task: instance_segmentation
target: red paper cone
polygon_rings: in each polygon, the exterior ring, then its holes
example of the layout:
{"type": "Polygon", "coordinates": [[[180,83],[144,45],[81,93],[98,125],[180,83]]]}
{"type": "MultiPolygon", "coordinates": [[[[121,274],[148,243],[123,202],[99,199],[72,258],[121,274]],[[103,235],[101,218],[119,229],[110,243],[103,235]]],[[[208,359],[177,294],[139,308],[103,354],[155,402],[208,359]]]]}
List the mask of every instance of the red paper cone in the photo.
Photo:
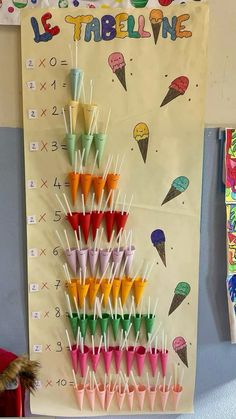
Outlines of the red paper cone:
{"type": "Polygon", "coordinates": [[[129,346],[128,349],[125,350],[126,360],[126,366],[127,376],[129,376],[131,371],[133,361],[135,353],[135,350],[133,346],[129,346]]]}
{"type": "Polygon", "coordinates": [[[166,353],[165,353],[161,351],[160,354],[161,365],[162,369],[162,373],[163,377],[166,376],[166,372],[168,359],[168,351],[167,349],[166,353]]]}
{"type": "Polygon", "coordinates": [[[106,211],[104,214],[105,218],[106,228],[107,241],[110,242],[111,237],[113,228],[114,227],[115,217],[115,212],[106,211]]]}
{"type": "Polygon", "coordinates": [[[92,351],[92,349],[89,353],[93,371],[96,373],[97,368],[99,361],[100,357],[100,353],[98,353],[98,347],[95,347],[94,350],[94,355],[92,351]]]}
{"type": "Polygon", "coordinates": [[[79,213],[77,212],[73,212],[72,211],[71,216],[68,212],[66,218],[69,222],[73,230],[76,231],[78,230],[79,222],[79,213]]]}
{"type": "Polygon", "coordinates": [[[81,228],[85,243],[87,244],[89,234],[90,224],[91,217],[91,213],[86,212],[85,214],[81,213],[80,212],[79,220],[79,224],[81,228]]]}
{"type": "Polygon", "coordinates": [[[110,346],[106,352],[104,348],[102,351],[104,361],[104,365],[106,374],[109,374],[112,358],[113,350],[112,346],[111,348],[110,346]]]}
{"type": "Polygon", "coordinates": [[[80,368],[81,376],[84,377],[86,373],[87,368],[88,356],[89,352],[89,348],[85,345],[84,346],[84,352],[82,353],[79,346],[78,351],[78,361],[80,368]]]}
{"type": "Polygon", "coordinates": [[[91,221],[92,231],[92,235],[93,241],[95,240],[97,229],[99,229],[100,226],[102,222],[104,214],[103,212],[93,211],[91,215],[91,221]]]}
{"type": "Polygon", "coordinates": [[[117,230],[117,236],[122,228],[124,230],[129,214],[125,212],[124,211],[123,215],[121,211],[116,211],[115,214],[115,218],[117,230]]]}
{"type": "Polygon", "coordinates": [[[76,345],[72,345],[72,350],[70,350],[70,354],[71,358],[72,366],[76,374],[78,370],[78,351],[76,347],[76,345]]]}
{"type": "Polygon", "coordinates": [[[113,351],[114,356],[115,364],[116,373],[118,374],[120,369],[120,366],[122,358],[123,350],[120,349],[119,346],[116,346],[113,351]]]}
{"type": "Polygon", "coordinates": [[[155,348],[151,348],[151,352],[148,352],[148,356],[151,369],[152,373],[152,376],[155,377],[157,370],[159,354],[159,353],[158,349],[156,353],[155,352],[155,348]]]}
{"type": "Polygon", "coordinates": [[[142,376],[144,366],[146,355],[146,351],[145,347],[141,346],[137,346],[135,352],[136,364],[137,368],[138,376],[142,376]]]}

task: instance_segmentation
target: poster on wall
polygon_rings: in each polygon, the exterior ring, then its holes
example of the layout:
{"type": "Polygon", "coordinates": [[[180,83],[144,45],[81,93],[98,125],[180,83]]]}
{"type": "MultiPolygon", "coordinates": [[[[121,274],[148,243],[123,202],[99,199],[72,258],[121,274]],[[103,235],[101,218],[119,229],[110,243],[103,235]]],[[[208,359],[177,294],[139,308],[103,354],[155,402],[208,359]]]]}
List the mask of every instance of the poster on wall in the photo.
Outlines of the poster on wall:
{"type": "Polygon", "coordinates": [[[61,9],[65,8],[76,7],[74,8],[83,7],[94,8],[99,7],[106,8],[113,7],[111,8],[140,7],[154,7],[161,6],[166,7],[172,4],[186,3],[192,1],[205,1],[203,0],[185,0],[184,2],[180,0],[130,0],[96,0],[92,1],[86,0],[17,0],[19,1],[11,0],[0,0],[0,24],[9,25],[20,25],[21,11],[27,8],[43,8],[48,7],[61,9]]]}
{"type": "Polygon", "coordinates": [[[36,395],[31,397],[31,413],[56,416],[81,416],[148,413],[184,413],[193,411],[196,363],[200,223],[208,13],[207,4],[195,3],[150,9],[111,9],[25,10],[22,16],[22,66],[27,229],[29,308],[29,337],[31,358],[40,361],[42,366],[36,395]]]}

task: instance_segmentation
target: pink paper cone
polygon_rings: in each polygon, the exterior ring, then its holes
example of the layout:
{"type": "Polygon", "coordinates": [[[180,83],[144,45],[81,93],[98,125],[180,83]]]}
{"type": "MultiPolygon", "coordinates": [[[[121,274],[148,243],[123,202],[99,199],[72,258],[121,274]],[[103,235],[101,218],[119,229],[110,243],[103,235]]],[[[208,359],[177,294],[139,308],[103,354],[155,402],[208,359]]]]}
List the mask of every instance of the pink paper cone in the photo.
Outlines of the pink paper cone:
{"type": "Polygon", "coordinates": [[[134,257],[135,251],[136,250],[134,246],[131,246],[131,249],[128,248],[124,250],[125,260],[127,257],[127,261],[125,271],[126,275],[129,276],[130,274],[130,270],[132,263],[134,257]]]}
{"type": "Polygon", "coordinates": [[[89,261],[91,274],[94,278],[96,271],[96,267],[99,255],[99,250],[89,249],[88,251],[89,261]]]}
{"type": "Polygon", "coordinates": [[[117,386],[116,396],[117,400],[117,405],[118,403],[119,410],[122,410],[123,405],[125,398],[125,394],[126,394],[124,390],[124,387],[121,387],[121,392],[117,391],[119,390],[119,386],[117,386]]]}
{"type": "Polygon", "coordinates": [[[160,385],[159,388],[159,394],[160,394],[162,410],[165,411],[166,406],[168,399],[170,391],[169,389],[167,392],[167,384],[165,387],[165,391],[163,391],[163,385],[160,385]]]}
{"type": "Polygon", "coordinates": [[[137,368],[138,376],[142,376],[144,366],[146,355],[146,348],[142,346],[137,346],[135,352],[136,364],[137,368]]]}
{"type": "Polygon", "coordinates": [[[112,346],[111,348],[110,346],[106,352],[104,348],[102,351],[103,357],[105,370],[106,374],[109,374],[109,372],[111,364],[112,358],[113,350],[112,346]]]}
{"type": "Polygon", "coordinates": [[[115,393],[115,389],[111,388],[113,389],[111,390],[110,391],[107,385],[106,400],[106,410],[109,410],[111,403],[115,393]]]}
{"type": "Polygon", "coordinates": [[[115,219],[117,231],[117,236],[122,228],[123,231],[124,230],[129,214],[125,212],[122,215],[121,211],[117,211],[115,214],[115,219]]]}
{"type": "Polygon", "coordinates": [[[172,386],[172,396],[173,400],[174,410],[177,410],[180,399],[182,395],[183,387],[178,384],[176,386],[172,386]]]}
{"type": "Polygon", "coordinates": [[[168,359],[168,351],[167,349],[166,353],[165,353],[161,351],[160,354],[161,365],[162,369],[162,373],[163,377],[166,376],[166,372],[168,359]]]}
{"type": "Polygon", "coordinates": [[[105,250],[100,250],[99,256],[100,260],[100,264],[101,274],[102,276],[105,271],[106,267],[109,261],[111,255],[111,251],[105,250]]]}
{"type": "Polygon", "coordinates": [[[65,255],[68,263],[74,275],[76,275],[77,269],[77,262],[76,253],[76,249],[72,248],[71,251],[69,249],[65,249],[65,255]]]}
{"type": "Polygon", "coordinates": [[[76,345],[72,345],[72,350],[70,352],[71,359],[73,370],[74,368],[75,373],[77,373],[78,369],[78,349],[77,351],[76,345]]]}
{"type": "Polygon", "coordinates": [[[112,233],[113,228],[115,220],[115,212],[106,211],[104,214],[106,226],[107,241],[110,242],[110,240],[112,233]]]}
{"type": "Polygon", "coordinates": [[[135,353],[134,347],[133,346],[129,346],[128,349],[125,350],[126,360],[126,366],[127,376],[129,376],[131,371],[133,361],[135,353]]]}
{"type": "Polygon", "coordinates": [[[114,355],[115,365],[116,373],[118,374],[120,370],[120,366],[122,358],[123,352],[123,350],[119,349],[119,346],[116,346],[113,351],[114,355]]]}
{"type": "Polygon", "coordinates": [[[159,353],[158,349],[156,354],[155,352],[155,348],[151,348],[151,352],[148,352],[148,356],[153,378],[156,375],[158,363],[159,353]]]}
{"type": "Polygon", "coordinates": [[[147,389],[148,398],[149,402],[150,410],[152,411],[154,410],[154,406],[156,398],[157,391],[155,390],[155,386],[149,386],[151,387],[147,389]]]}
{"type": "Polygon", "coordinates": [[[88,250],[89,249],[85,248],[80,250],[77,249],[76,251],[79,264],[80,268],[82,269],[82,273],[86,271],[87,262],[88,250]]]}
{"type": "Polygon", "coordinates": [[[83,408],[84,394],[84,385],[80,384],[78,384],[77,387],[74,387],[74,391],[77,402],[78,405],[80,410],[84,409],[83,408]]]}
{"type": "Polygon", "coordinates": [[[73,212],[72,211],[71,216],[68,212],[66,218],[70,224],[73,230],[76,231],[78,230],[79,222],[79,213],[77,212],[73,212]]]}
{"type": "Polygon", "coordinates": [[[114,248],[112,252],[112,259],[114,263],[114,267],[117,267],[117,271],[115,272],[118,272],[118,269],[122,261],[122,260],[124,253],[124,249],[122,248],[121,247],[118,251],[118,248],[114,248]]]}
{"type": "Polygon", "coordinates": [[[91,215],[91,220],[92,232],[92,236],[94,242],[96,234],[96,233],[100,226],[102,222],[104,214],[103,212],[93,211],[91,215]]]}
{"type": "Polygon", "coordinates": [[[81,352],[80,348],[78,348],[78,361],[80,368],[81,376],[84,377],[86,373],[87,368],[88,356],[89,352],[89,348],[85,345],[84,346],[84,353],[81,352]]]}
{"type": "Polygon", "coordinates": [[[138,400],[139,407],[142,412],[143,408],[145,398],[146,390],[146,386],[142,385],[138,385],[136,392],[138,400]]]}
{"type": "Polygon", "coordinates": [[[87,244],[89,234],[90,224],[91,217],[91,213],[86,212],[85,214],[81,213],[80,212],[79,219],[79,224],[81,228],[85,243],[87,244]]]}
{"type": "Polygon", "coordinates": [[[89,404],[92,411],[94,411],[95,403],[95,386],[94,388],[90,388],[88,384],[85,388],[86,393],[89,404]]]}
{"type": "Polygon", "coordinates": [[[133,403],[135,391],[135,387],[133,385],[129,385],[128,388],[127,397],[128,401],[128,405],[131,411],[132,411],[133,407],[133,403]]]}
{"type": "Polygon", "coordinates": [[[94,355],[91,349],[89,353],[90,354],[90,358],[93,371],[96,373],[97,368],[99,361],[100,357],[100,353],[98,353],[98,347],[95,347],[94,350],[94,355]]]}
{"type": "Polygon", "coordinates": [[[102,409],[104,410],[105,408],[106,390],[106,389],[104,385],[105,384],[98,384],[97,395],[100,404],[102,409]]]}

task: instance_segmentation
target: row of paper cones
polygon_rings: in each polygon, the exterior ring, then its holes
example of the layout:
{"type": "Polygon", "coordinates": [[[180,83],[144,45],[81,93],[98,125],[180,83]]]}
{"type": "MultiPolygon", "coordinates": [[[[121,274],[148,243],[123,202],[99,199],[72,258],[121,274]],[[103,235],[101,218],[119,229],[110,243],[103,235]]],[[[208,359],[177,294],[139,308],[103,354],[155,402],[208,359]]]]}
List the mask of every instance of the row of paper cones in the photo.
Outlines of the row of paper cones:
{"type": "Polygon", "coordinates": [[[72,366],[76,373],[79,371],[82,377],[84,377],[88,366],[89,360],[93,371],[96,372],[101,359],[100,355],[102,355],[106,375],[110,373],[113,356],[114,358],[114,369],[116,373],[119,373],[122,365],[122,357],[126,365],[126,375],[129,377],[133,367],[133,363],[135,359],[138,376],[142,376],[144,369],[146,357],[148,359],[152,375],[155,376],[158,368],[158,360],[160,360],[162,374],[165,378],[167,369],[168,355],[168,349],[166,352],[153,348],[149,351],[143,346],[129,346],[125,349],[123,346],[107,347],[107,350],[102,346],[90,348],[84,344],[81,350],[81,346],[72,345],[70,351],[72,366]]]}
{"type": "MultiPolygon", "coordinates": [[[[107,140],[107,136],[105,133],[101,133],[87,134],[83,133],[80,137],[81,147],[82,150],[85,150],[84,157],[84,164],[86,164],[91,149],[92,143],[94,143],[96,155],[97,155],[97,163],[98,167],[100,167],[105,146],[107,140]]],[[[75,160],[75,153],[78,147],[78,138],[76,134],[67,132],[65,137],[69,160],[71,165],[74,166],[75,160]]]]}
{"type": "Polygon", "coordinates": [[[110,295],[112,296],[113,306],[115,306],[117,300],[121,295],[121,302],[122,306],[124,306],[131,291],[133,288],[134,294],[134,300],[137,307],[140,302],[142,297],[146,286],[148,281],[145,279],[138,277],[134,278],[124,277],[122,279],[118,278],[114,278],[110,281],[109,279],[105,278],[98,280],[94,278],[88,278],[83,282],[78,279],[73,279],[69,282],[67,284],[70,296],[78,302],[79,308],[84,308],[85,300],[88,295],[89,305],[91,309],[92,308],[100,288],[103,299],[102,303],[104,308],[107,306],[110,295]]]}

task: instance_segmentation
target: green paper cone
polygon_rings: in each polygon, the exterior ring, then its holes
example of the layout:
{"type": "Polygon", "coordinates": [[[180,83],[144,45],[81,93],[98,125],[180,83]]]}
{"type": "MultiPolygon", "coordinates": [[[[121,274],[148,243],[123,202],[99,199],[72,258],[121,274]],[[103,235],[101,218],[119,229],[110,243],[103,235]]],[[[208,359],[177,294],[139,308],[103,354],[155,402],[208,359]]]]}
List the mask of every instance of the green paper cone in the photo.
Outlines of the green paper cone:
{"type": "Polygon", "coordinates": [[[117,318],[110,318],[113,334],[115,341],[117,338],[119,327],[121,316],[122,315],[117,314],[117,318]]]}
{"type": "Polygon", "coordinates": [[[82,315],[79,319],[79,324],[81,335],[84,339],[85,338],[87,329],[87,323],[88,319],[86,318],[89,316],[85,315],[85,320],[82,315]]]}
{"type": "Polygon", "coordinates": [[[121,326],[123,330],[127,332],[129,328],[131,321],[130,317],[129,319],[129,314],[124,314],[124,318],[125,319],[121,318],[121,326]]]}
{"type": "Polygon", "coordinates": [[[108,325],[108,322],[110,318],[110,315],[107,313],[103,313],[102,316],[102,318],[99,318],[100,325],[101,329],[101,333],[102,335],[106,334],[108,325]]]}
{"type": "Polygon", "coordinates": [[[97,322],[97,318],[96,316],[94,320],[94,315],[92,314],[88,316],[88,323],[91,335],[95,335],[96,328],[97,322]]]}
{"type": "Polygon", "coordinates": [[[148,335],[152,333],[152,331],[155,321],[155,316],[154,318],[152,314],[151,313],[149,318],[148,319],[148,315],[145,315],[144,317],[146,331],[147,337],[148,340],[148,335]]]}
{"type": "Polygon", "coordinates": [[[71,92],[73,100],[77,101],[78,99],[79,101],[78,95],[79,87],[80,85],[83,72],[81,69],[75,68],[73,70],[72,68],[70,73],[71,81],[71,92]]]}
{"type": "Polygon", "coordinates": [[[142,316],[141,316],[138,314],[135,315],[137,316],[132,316],[132,322],[134,330],[135,336],[135,338],[140,330],[142,321],[142,316]]]}
{"type": "Polygon", "coordinates": [[[73,167],[74,165],[74,158],[76,147],[77,139],[75,134],[67,134],[66,137],[67,150],[69,158],[70,163],[73,167]]]}
{"type": "Polygon", "coordinates": [[[89,154],[90,150],[93,139],[93,135],[85,134],[81,134],[81,138],[80,136],[81,142],[81,146],[82,152],[84,148],[85,149],[83,163],[84,167],[87,163],[87,161],[89,154]]]}
{"type": "Polygon", "coordinates": [[[72,332],[75,339],[77,338],[78,325],[78,321],[79,321],[77,313],[72,313],[72,319],[69,315],[69,319],[71,327],[72,332]]]}
{"type": "Polygon", "coordinates": [[[97,152],[98,150],[98,157],[97,162],[99,168],[100,166],[103,154],[106,141],[108,135],[100,133],[98,134],[94,134],[95,148],[97,152]]]}

